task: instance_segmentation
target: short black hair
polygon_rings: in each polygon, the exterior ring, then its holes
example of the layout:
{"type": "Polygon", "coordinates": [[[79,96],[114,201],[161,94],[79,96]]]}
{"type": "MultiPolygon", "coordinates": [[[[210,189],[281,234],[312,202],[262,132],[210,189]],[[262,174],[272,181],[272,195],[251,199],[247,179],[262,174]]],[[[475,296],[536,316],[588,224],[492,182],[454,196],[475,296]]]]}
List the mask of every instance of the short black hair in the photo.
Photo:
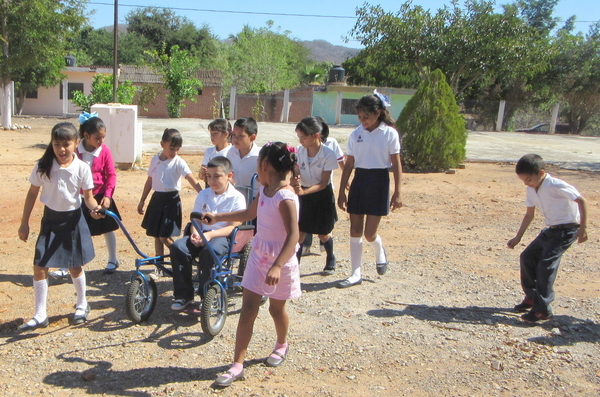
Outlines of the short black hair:
{"type": "Polygon", "coordinates": [[[228,174],[232,171],[232,167],[231,163],[229,159],[223,156],[216,156],[208,162],[207,167],[208,168],[221,168],[224,173],[228,174]]]}
{"type": "Polygon", "coordinates": [[[183,139],[180,133],[177,129],[170,128],[166,128],[164,131],[163,135],[161,140],[166,143],[170,144],[170,146],[175,147],[181,147],[183,142],[183,139]]]}
{"type": "Polygon", "coordinates": [[[534,154],[526,154],[519,159],[517,163],[515,168],[516,174],[521,175],[535,175],[539,174],[541,170],[545,170],[546,166],[544,161],[540,155],[534,154]]]}
{"type": "Polygon", "coordinates": [[[234,126],[235,128],[235,126],[243,128],[245,132],[249,135],[256,135],[258,132],[258,128],[256,120],[251,117],[243,117],[235,121],[234,126]]]}
{"type": "Polygon", "coordinates": [[[208,128],[209,131],[219,131],[223,133],[230,133],[232,132],[232,128],[230,122],[227,120],[222,118],[218,118],[209,123],[208,128]]]}

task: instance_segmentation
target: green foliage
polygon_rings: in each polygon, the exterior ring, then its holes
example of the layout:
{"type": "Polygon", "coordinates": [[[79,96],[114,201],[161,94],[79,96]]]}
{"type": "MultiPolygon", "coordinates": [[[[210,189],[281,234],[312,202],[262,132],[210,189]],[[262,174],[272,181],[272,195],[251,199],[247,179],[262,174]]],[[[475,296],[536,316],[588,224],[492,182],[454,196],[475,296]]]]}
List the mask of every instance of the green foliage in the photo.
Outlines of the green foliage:
{"type": "MultiPolygon", "coordinates": [[[[77,58],[77,62],[83,65],[114,66],[114,34],[104,29],[94,29],[90,26],[85,26],[71,42],[72,53],[77,58]]],[[[151,46],[148,40],[144,37],[134,33],[119,33],[118,42],[118,60],[120,64],[135,65],[139,65],[143,64],[143,52],[151,46]]]]}
{"type": "Polygon", "coordinates": [[[465,159],[467,133],[463,116],[459,114],[459,107],[443,73],[438,69],[433,72],[422,82],[414,96],[409,100],[397,121],[397,126],[402,135],[402,159],[408,166],[421,171],[437,171],[455,167],[465,159]]]}
{"type": "Polygon", "coordinates": [[[268,114],[266,113],[264,105],[261,99],[259,94],[257,92],[256,97],[256,102],[254,106],[252,107],[251,112],[254,119],[260,121],[265,119],[268,114]]]}
{"type": "MultiPolygon", "coordinates": [[[[80,91],[74,91],[72,102],[78,106],[80,111],[90,112],[91,107],[95,104],[102,104],[111,103],[113,100],[113,75],[106,75],[98,74],[94,76],[92,84],[91,93],[87,95],[80,91]]],[[[132,85],[131,81],[126,81],[119,84],[117,90],[117,102],[123,104],[132,104],[137,89],[132,85]]]]}
{"type": "Polygon", "coordinates": [[[39,87],[51,87],[59,84],[64,77],[61,72],[65,64],[65,60],[63,56],[59,56],[51,62],[34,67],[16,69],[11,73],[12,78],[15,83],[16,113],[20,114],[22,110],[27,92],[38,90],[39,87]]]}
{"type": "Polygon", "coordinates": [[[167,110],[169,117],[176,118],[181,117],[181,110],[184,105],[183,100],[188,99],[195,102],[198,90],[202,88],[202,82],[195,78],[195,73],[198,69],[198,63],[191,57],[187,51],[179,49],[177,45],[170,48],[170,54],[167,53],[165,47],[160,51],[148,51],[146,52],[154,62],[150,66],[158,73],[162,76],[165,85],[169,92],[167,96],[167,110]]]}

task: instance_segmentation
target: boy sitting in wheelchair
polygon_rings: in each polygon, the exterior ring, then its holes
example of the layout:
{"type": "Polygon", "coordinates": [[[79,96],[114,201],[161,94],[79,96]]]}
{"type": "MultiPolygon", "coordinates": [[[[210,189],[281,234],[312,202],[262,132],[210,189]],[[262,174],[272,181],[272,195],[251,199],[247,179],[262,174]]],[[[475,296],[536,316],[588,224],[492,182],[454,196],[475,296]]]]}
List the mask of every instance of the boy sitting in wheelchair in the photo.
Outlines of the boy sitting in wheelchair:
{"type": "MultiPolygon", "coordinates": [[[[209,281],[211,269],[214,265],[214,261],[208,249],[204,249],[204,244],[197,230],[191,225],[191,234],[175,241],[170,248],[174,290],[174,299],[171,309],[177,311],[181,311],[194,302],[195,293],[192,279],[193,267],[193,259],[198,257],[199,269],[199,291],[202,298],[204,284],[209,281]]],[[[206,178],[210,189],[205,189],[199,192],[196,199],[193,212],[206,213],[204,212],[221,213],[242,210],[246,208],[246,198],[229,182],[233,175],[231,163],[226,157],[219,156],[212,159],[207,165],[206,178]]],[[[219,258],[228,253],[230,242],[229,237],[234,229],[241,222],[219,222],[212,225],[202,225],[202,232],[219,258]]]]}

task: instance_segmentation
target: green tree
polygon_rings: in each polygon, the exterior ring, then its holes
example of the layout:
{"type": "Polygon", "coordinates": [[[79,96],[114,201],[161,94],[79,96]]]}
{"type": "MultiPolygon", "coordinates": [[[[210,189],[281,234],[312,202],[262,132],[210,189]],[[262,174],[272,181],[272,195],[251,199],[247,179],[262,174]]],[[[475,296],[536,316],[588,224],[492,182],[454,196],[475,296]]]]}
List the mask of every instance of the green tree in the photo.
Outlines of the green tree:
{"type": "Polygon", "coordinates": [[[51,66],[57,59],[66,55],[65,50],[68,38],[74,35],[85,20],[84,11],[87,0],[0,0],[0,38],[2,42],[2,54],[0,58],[0,88],[5,98],[2,114],[2,124],[4,128],[9,128],[11,123],[10,104],[12,100],[9,87],[16,70],[43,68],[54,70],[51,66]]]}
{"type": "Polygon", "coordinates": [[[413,97],[409,100],[398,119],[397,124],[398,129],[402,134],[402,157],[405,164],[418,170],[442,170],[455,167],[465,158],[467,133],[463,116],[459,112],[459,107],[443,73],[438,69],[430,74],[421,84],[413,97]]]}
{"type": "MultiPolygon", "coordinates": [[[[106,66],[114,66],[114,34],[105,29],[94,29],[90,26],[86,26],[80,31],[78,36],[71,41],[71,52],[77,59],[79,64],[87,65],[106,66]]],[[[144,61],[144,51],[151,47],[147,39],[135,33],[119,33],[118,54],[118,59],[120,64],[136,65],[142,65],[144,61]]]]}
{"type": "Polygon", "coordinates": [[[55,86],[60,83],[64,76],[61,72],[65,64],[65,58],[60,56],[44,65],[40,65],[36,67],[22,68],[14,70],[11,74],[12,78],[15,83],[15,91],[16,113],[21,114],[25,101],[27,92],[37,91],[40,86],[46,88],[55,86]]]}
{"type": "Polygon", "coordinates": [[[195,102],[198,90],[202,88],[202,82],[195,78],[195,73],[198,69],[198,63],[191,57],[187,51],[179,49],[177,45],[170,48],[170,54],[167,53],[165,46],[160,52],[156,51],[146,51],[153,61],[150,66],[158,73],[162,76],[165,85],[169,92],[167,96],[167,110],[169,117],[176,118],[181,117],[181,110],[184,105],[183,100],[188,99],[195,102]]]}
{"type": "MultiPolygon", "coordinates": [[[[93,78],[90,95],[86,95],[81,91],[74,91],[72,102],[78,106],[80,111],[90,112],[91,107],[95,104],[104,104],[112,102],[113,98],[113,75],[96,74],[93,78]]],[[[131,81],[127,80],[119,83],[117,90],[117,102],[123,104],[132,104],[137,89],[132,85],[131,81]]]]}

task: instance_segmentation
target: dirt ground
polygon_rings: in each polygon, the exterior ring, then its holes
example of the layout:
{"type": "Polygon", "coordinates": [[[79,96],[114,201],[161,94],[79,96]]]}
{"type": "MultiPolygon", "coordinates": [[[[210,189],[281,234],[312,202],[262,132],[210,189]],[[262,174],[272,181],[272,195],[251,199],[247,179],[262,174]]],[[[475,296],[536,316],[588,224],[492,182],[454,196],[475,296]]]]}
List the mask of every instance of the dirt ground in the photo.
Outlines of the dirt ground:
{"type": "MultiPolygon", "coordinates": [[[[228,396],[439,396],[596,396],[600,394],[600,227],[600,186],[597,173],[549,169],[551,173],[575,185],[589,202],[589,242],[575,245],[565,255],[556,283],[555,319],[540,325],[525,325],[510,308],[522,299],[518,277],[518,255],[544,224],[539,215],[517,249],[506,249],[506,241],[514,236],[523,215],[524,187],[514,173],[514,164],[469,163],[455,174],[404,174],[402,187],[404,207],[385,218],[380,229],[390,260],[390,271],[382,277],[376,274],[372,250],[365,244],[363,285],[341,290],[334,286],[349,273],[349,222],[343,212],[334,231],[338,270],[334,276],[319,275],[325,261],[316,244],[301,263],[303,297],[288,303],[291,320],[288,361],[276,370],[261,364],[274,345],[275,332],[266,307],[260,310],[246,362],[246,379],[224,390],[211,388],[213,380],[231,361],[241,298],[233,297],[225,329],[212,340],[203,335],[197,316],[171,312],[172,283],[166,278],[158,279],[159,301],[149,321],[136,326],[126,317],[124,297],[137,254],[120,233],[118,250],[121,266],[115,275],[102,274],[107,258],[103,238],[95,238],[96,259],[87,265],[88,297],[92,310],[88,323],[78,326],[69,326],[76,294],[71,282],[50,282],[48,304],[51,326],[33,333],[17,334],[16,327],[33,315],[32,257],[43,206],[38,202],[31,219],[32,236],[27,244],[19,240],[17,234],[31,169],[49,140],[49,132],[56,119],[23,119],[14,122],[32,126],[31,130],[1,131],[0,176],[3,185],[0,202],[0,340],[0,396],[42,395],[49,396],[111,395],[124,396],[199,396],[217,394],[228,396]]],[[[119,171],[115,198],[128,230],[144,252],[152,253],[152,242],[140,227],[141,218],[135,211],[146,176],[144,170],[119,171]]],[[[195,192],[187,185],[182,192],[184,213],[192,208],[195,192]]],[[[198,169],[202,156],[183,156],[194,170],[198,169]]]]}

